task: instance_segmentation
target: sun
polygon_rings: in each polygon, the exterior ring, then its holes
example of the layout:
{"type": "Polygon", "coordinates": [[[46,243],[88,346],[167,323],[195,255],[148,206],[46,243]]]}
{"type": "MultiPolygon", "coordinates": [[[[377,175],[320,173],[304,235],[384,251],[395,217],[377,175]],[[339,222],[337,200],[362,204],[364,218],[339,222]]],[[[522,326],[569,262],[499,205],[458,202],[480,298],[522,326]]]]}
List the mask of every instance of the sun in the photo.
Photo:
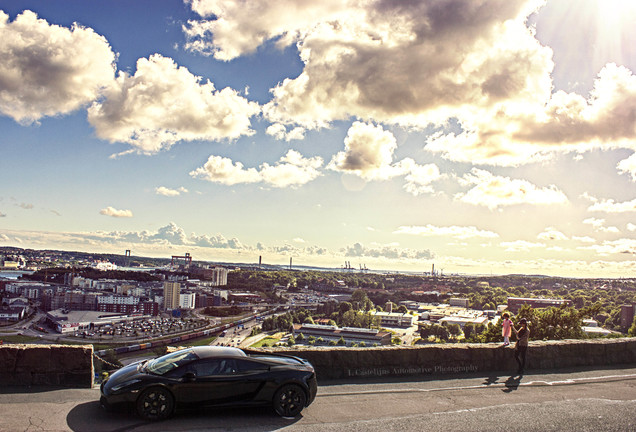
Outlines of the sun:
{"type": "Polygon", "coordinates": [[[633,47],[636,40],[636,32],[634,23],[636,22],[636,1],[632,0],[592,0],[595,5],[597,21],[596,25],[597,29],[596,39],[597,47],[597,55],[604,57],[609,57],[614,58],[616,63],[623,64],[627,62],[630,56],[633,57],[633,47]]]}

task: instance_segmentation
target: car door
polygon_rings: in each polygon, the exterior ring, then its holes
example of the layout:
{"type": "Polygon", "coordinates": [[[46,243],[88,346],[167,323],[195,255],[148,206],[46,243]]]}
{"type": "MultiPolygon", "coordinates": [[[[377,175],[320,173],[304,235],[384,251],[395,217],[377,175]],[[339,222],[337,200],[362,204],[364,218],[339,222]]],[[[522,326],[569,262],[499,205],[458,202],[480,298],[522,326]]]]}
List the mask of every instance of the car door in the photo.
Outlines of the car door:
{"type": "Polygon", "coordinates": [[[237,400],[246,401],[252,401],[260,391],[265,384],[270,378],[270,369],[268,364],[252,360],[244,359],[236,359],[236,371],[234,375],[237,392],[237,400]]]}
{"type": "Polygon", "coordinates": [[[235,399],[235,394],[237,390],[232,386],[232,374],[234,367],[234,359],[218,358],[211,359],[203,359],[195,361],[182,368],[177,372],[181,382],[175,390],[177,394],[177,400],[184,405],[208,405],[221,404],[235,399]]]}

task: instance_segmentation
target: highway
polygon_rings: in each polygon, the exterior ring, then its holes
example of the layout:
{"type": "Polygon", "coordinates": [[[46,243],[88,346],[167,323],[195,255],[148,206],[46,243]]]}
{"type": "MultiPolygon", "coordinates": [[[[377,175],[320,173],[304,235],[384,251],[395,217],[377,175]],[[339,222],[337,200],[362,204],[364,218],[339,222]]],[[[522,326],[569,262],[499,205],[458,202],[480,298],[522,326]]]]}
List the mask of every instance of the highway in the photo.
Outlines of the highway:
{"type": "Polygon", "coordinates": [[[268,408],[219,409],[203,411],[179,411],[169,420],[159,423],[146,423],[130,412],[106,413],[98,406],[99,391],[95,389],[55,390],[46,389],[0,390],[0,431],[75,431],[80,432],[123,431],[272,431],[276,430],[317,432],[328,431],[442,431],[446,432],[479,431],[608,431],[616,432],[636,430],[636,367],[595,370],[534,371],[520,378],[504,373],[488,375],[469,375],[445,379],[395,380],[378,382],[320,383],[318,395],[313,404],[304,410],[301,417],[291,420],[279,418],[268,408]]]}

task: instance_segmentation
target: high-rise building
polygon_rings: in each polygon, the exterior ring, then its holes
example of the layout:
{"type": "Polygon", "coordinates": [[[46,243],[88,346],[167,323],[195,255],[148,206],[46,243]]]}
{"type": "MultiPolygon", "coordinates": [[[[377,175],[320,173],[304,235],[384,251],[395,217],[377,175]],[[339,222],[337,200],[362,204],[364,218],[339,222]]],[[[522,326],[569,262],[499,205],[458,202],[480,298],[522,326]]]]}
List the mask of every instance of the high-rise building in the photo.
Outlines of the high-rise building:
{"type": "Polygon", "coordinates": [[[620,322],[623,329],[629,329],[633,323],[636,312],[636,302],[631,304],[626,304],[621,306],[620,322]]]}
{"type": "Polygon", "coordinates": [[[164,309],[167,310],[175,309],[179,308],[180,294],[180,289],[181,287],[179,282],[164,282],[164,309]]]}
{"type": "Polygon", "coordinates": [[[194,293],[184,293],[179,295],[179,308],[184,309],[194,309],[196,305],[196,294],[194,293]]]}

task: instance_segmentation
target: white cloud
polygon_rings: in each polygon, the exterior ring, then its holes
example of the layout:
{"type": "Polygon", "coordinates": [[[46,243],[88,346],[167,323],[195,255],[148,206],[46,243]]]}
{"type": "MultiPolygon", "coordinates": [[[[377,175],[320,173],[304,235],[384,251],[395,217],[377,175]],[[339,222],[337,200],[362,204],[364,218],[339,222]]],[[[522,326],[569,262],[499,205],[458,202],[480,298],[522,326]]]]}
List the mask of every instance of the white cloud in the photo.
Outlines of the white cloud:
{"type": "Polygon", "coordinates": [[[602,256],[607,256],[615,254],[619,254],[636,255],[636,239],[620,239],[612,241],[606,241],[599,245],[593,245],[585,247],[581,247],[580,249],[584,249],[593,250],[598,254],[602,256]]]}
{"type": "Polygon", "coordinates": [[[440,172],[438,167],[434,164],[419,165],[414,163],[411,159],[407,158],[401,161],[400,163],[408,173],[405,177],[405,182],[404,189],[408,192],[415,196],[425,193],[433,193],[434,189],[430,184],[440,179],[444,176],[440,172]]]}
{"type": "Polygon", "coordinates": [[[306,129],[302,127],[294,127],[289,130],[283,125],[279,123],[277,123],[269,126],[266,130],[266,134],[270,135],[274,137],[279,140],[284,140],[288,141],[295,140],[302,140],[305,136],[306,129]]]}
{"type": "Polygon", "coordinates": [[[8,216],[4,213],[0,212],[0,217],[5,217],[8,216]]]}
{"type": "Polygon", "coordinates": [[[155,190],[156,194],[171,197],[178,196],[182,193],[187,193],[188,191],[185,187],[181,187],[177,189],[172,189],[162,186],[155,188],[155,190]]]}
{"type": "Polygon", "coordinates": [[[512,179],[508,177],[496,176],[489,172],[475,167],[459,181],[466,186],[475,185],[465,193],[459,193],[455,195],[455,200],[475,205],[485,206],[492,210],[502,206],[521,204],[544,205],[567,203],[568,199],[556,186],[552,185],[544,188],[540,188],[526,180],[512,179]]]}
{"type": "Polygon", "coordinates": [[[334,170],[354,173],[367,180],[380,179],[385,180],[404,173],[398,166],[392,166],[393,154],[397,146],[396,140],[392,133],[383,129],[381,125],[374,125],[356,121],[352,124],[344,141],[345,151],[335,155],[327,167],[334,170]]]}
{"type": "Polygon", "coordinates": [[[227,61],[242,55],[254,52],[259,45],[272,38],[280,36],[279,45],[286,45],[294,42],[299,32],[312,27],[319,21],[337,19],[341,13],[346,13],[352,2],[337,0],[325,0],[318,2],[308,2],[300,3],[294,0],[286,0],[274,2],[255,2],[243,0],[220,2],[216,0],[188,0],[193,11],[204,18],[209,16],[210,20],[191,20],[183,28],[188,40],[185,48],[208,55],[213,55],[216,59],[227,61]]]}
{"type": "Polygon", "coordinates": [[[324,248],[316,246],[301,247],[297,247],[293,245],[287,244],[283,244],[285,245],[279,246],[262,247],[262,251],[263,250],[269,253],[280,255],[293,256],[295,257],[300,256],[324,256],[330,254],[328,250],[324,248]]]}
{"type": "Polygon", "coordinates": [[[627,212],[636,211],[636,199],[630,201],[624,202],[616,202],[612,199],[599,199],[593,196],[586,192],[584,192],[581,196],[586,199],[593,203],[589,208],[588,206],[588,211],[595,211],[609,213],[622,213],[627,212]]]}
{"type": "Polygon", "coordinates": [[[567,240],[568,238],[566,235],[552,227],[549,227],[544,230],[544,232],[538,234],[537,239],[546,241],[563,240],[567,240]]]}
{"type": "Polygon", "coordinates": [[[210,236],[204,235],[198,236],[194,234],[189,238],[189,243],[193,243],[198,246],[205,247],[219,248],[232,249],[243,249],[245,248],[237,238],[227,239],[221,235],[210,236]]]}
{"type": "Polygon", "coordinates": [[[260,174],[262,181],[272,186],[280,188],[287,187],[295,187],[300,186],[312,181],[321,175],[319,169],[323,163],[323,159],[319,157],[305,158],[298,152],[294,150],[289,150],[286,155],[279,160],[275,165],[270,165],[266,163],[262,164],[260,168],[260,174]]]}
{"type": "Polygon", "coordinates": [[[400,248],[393,245],[383,245],[376,247],[366,247],[360,243],[356,243],[341,250],[345,257],[357,257],[380,258],[384,258],[396,260],[425,260],[433,258],[434,254],[429,250],[416,250],[405,248],[400,248]]]}
{"type": "Polygon", "coordinates": [[[260,173],[255,169],[251,168],[245,169],[242,163],[239,162],[233,163],[231,159],[218,156],[210,156],[207,162],[201,167],[189,173],[192,177],[205,179],[206,180],[227,185],[232,185],[242,183],[253,183],[261,181],[260,173]]]}
{"type": "Polygon", "coordinates": [[[98,97],[103,86],[107,85],[114,79],[115,67],[115,56],[105,38],[97,34],[91,29],[75,24],[69,29],[56,25],[51,25],[31,11],[26,10],[10,22],[8,15],[0,10],[0,104],[0,112],[23,124],[29,124],[43,117],[67,114],[93,101],[98,97]]]}
{"type": "MultiPolygon", "coordinates": [[[[291,0],[264,2],[192,0],[192,9],[209,20],[192,21],[185,27],[190,49],[213,54],[217,59],[228,60],[251,52],[270,39],[282,46],[297,44],[305,68],[297,78],[286,79],[273,89],[274,98],[264,108],[264,115],[277,126],[269,131],[285,138],[288,125],[298,125],[308,129],[328,126],[332,121],[353,118],[421,127],[432,123],[442,127],[448,119],[456,119],[461,127],[460,132],[443,128],[429,139],[426,148],[451,160],[496,165],[517,165],[549,158],[555,152],[582,152],[596,148],[635,148],[636,77],[625,67],[609,64],[602,68],[589,97],[552,90],[552,51],[537,41],[534,30],[528,27],[528,18],[544,1],[460,0],[449,2],[422,2],[348,1],[298,2],[291,0]]],[[[635,157],[620,162],[618,169],[636,178],[635,157]]]]}
{"type": "Polygon", "coordinates": [[[109,206],[101,210],[100,209],[100,214],[117,218],[129,218],[133,217],[132,211],[128,210],[119,210],[114,208],[110,206],[109,206]]]}
{"type": "Polygon", "coordinates": [[[547,247],[546,250],[556,252],[563,252],[567,249],[562,248],[564,247],[556,246],[550,246],[552,247],[547,247]]]}
{"type": "Polygon", "coordinates": [[[500,246],[504,247],[506,252],[527,252],[535,248],[545,248],[546,244],[540,243],[530,242],[522,240],[518,240],[510,242],[501,242],[500,246]]]}
{"type": "Polygon", "coordinates": [[[405,234],[425,236],[447,236],[458,239],[479,238],[496,238],[500,236],[492,231],[480,230],[473,226],[454,226],[440,227],[429,224],[425,226],[400,226],[393,234],[405,234]]]}
{"type": "Polygon", "coordinates": [[[254,168],[245,169],[241,162],[233,163],[230,159],[217,156],[210,156],[208,161],[201,167],[189,173],[192,177],[199,178],[213,182],[229,185],[244,183],[252,183],[263,182],[274,187],[296,187],[308,183],[321,175],[318,169],[322,166],[323,160],[319,157],[305,158],[298,151],[290,150],[274,165],[263,163],[258,170],[254,168]]]}
{"type": "Polygon", "coordinates": [[[591,225],[595,231],[607,233],[618,233],[620,232],[617,227],[613,226],[605,227],[605,219],[591,218],[587,218],[581,223],[591,225]]]}
{"type": "MultiPolygon", "coordinates": [[[[526,105],[523,109],[514,109],[508,100],[495,110],[474,112],[459,118],[463,131],[457,134],[440,132],[429,140],[426,148],[454,161],[502,165],[518,165],[549,158],[554,152],[582,152],[594,149],[635,148],[636,130],[633,125],[636,121],[636,77],[625,67],[608,64],[600,72],[588,99],[574,93],[557,92],[545,98],[526,105]]],[[[618,164],[619,171],[633,173],[634,160],[630,158],[618,164]]]]}
{"type": "Polygon", "coordinates": [[[146,59],[142,58],[137,61],[137,69],[133,77],[121,71],[116,80],[104,91],[105,99],[94,103],[88,110],[88,121],[95,127],[98,137],[114,142],[129,143],[135,153],[152,154],[165,149],[182,140],[212,140],[233,139],[254,133],[250,126],[250,118],[261,111],[258,104],[249,101],[230,88],[216,90],[214,84],[208,81],[202,84],[201,78],[190,73],[186,68],[177,66],[172,59],[155,54],[146,59]]]}
{"type": "Polygon", "coordinates": [[[572,240],[579,241],[585,243],[593,243],[596,241],[595,239],[588,236],[572,236],[572,240]]]}
{"type": "Polygon", "coordinates": [[[626,227],[628,231],[634,232],[635,230],[636,232],[636,225],[631,223],[627,223],[626,227]]]}
{"type": "Polygon", "coordinates": [[[163,227],[159,228],[156,234],[149,237],[150,240],[164,240],[172,244],[178,245],[182,245],[187,243],[187,236],[184,230],[176,225],[176,224],[172,222],[167,225],[163,227]]]}
{"type": "Polygon", "coordinates": [[[636,181],[636,152],[627,158],[621,161],[617,164],[617,168],[619,173],[625,173],[630,174],[632,181],[636,181]]]}
{"type": "Polygon", "coordinates": [[[436,164],[419,165],[409,157],[393,164],[393,154],[397,147],[396,139],[392,133],[383,129],[382,126],[357,121],[352,124],[344,141],[345,150],[334,155],[327,168],[333,170],[356,175],[365,180],[385,180],[400,176],[405,176],[405,190],[415,196],[424,193],[433,193],[432,183],[442,177],[436,164]]]}
{"type": "Polygon", "coordinates": [[[266,39],[281,35],[280,44],[289,44],[297,40],[301,58],[306,63],[303,72],[296,79],[286,79],[273,90],[274,100],[266,105],[265,114],[274,122],[300,124],[308,128],[321,127],[336,119],[355,117],[365,120],[419,125],[446,120],[453,110],[462,110],[471,105],[488,107],[503,99],[512,98],[525,101],[550,92],[551,51],[539,44],[525,24],[526,18],[540,2],[505,2],[500,0],[410,3],[375,1],[361,2],[360,1],[323,2],[317,11],[314,2],[264,2],[255,8],[239,7],[240,2],[215,10],[215,26],[243,32],[241,39],[251,41],[240,48],[228,37],[214,35],[211,41],[216,54],[234,56],[252,50],[266,39]],[[291,9],[303,16],[300,20],[289,19],[291,9]],[[259,25],[252,25],[258,16],[259,25]],[[301,11],[311,6],[312,11],[301,11]]]}

